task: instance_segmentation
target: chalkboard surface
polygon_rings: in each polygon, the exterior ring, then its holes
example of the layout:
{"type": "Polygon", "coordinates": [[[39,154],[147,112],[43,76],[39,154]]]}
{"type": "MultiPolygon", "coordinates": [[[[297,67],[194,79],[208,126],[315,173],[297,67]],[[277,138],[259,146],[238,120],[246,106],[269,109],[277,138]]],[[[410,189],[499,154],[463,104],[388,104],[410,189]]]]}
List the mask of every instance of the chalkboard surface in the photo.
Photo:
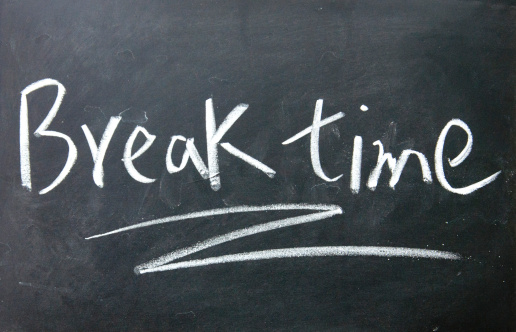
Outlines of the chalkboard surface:
{"type": "Polygon", "coordinates": [[[256,1],[11,1],[0,1],[0,331],[314,330],[355,331],[511,331],[514,326],[516,127],[515,123],[515,8],[510,1],[256,1]]]}

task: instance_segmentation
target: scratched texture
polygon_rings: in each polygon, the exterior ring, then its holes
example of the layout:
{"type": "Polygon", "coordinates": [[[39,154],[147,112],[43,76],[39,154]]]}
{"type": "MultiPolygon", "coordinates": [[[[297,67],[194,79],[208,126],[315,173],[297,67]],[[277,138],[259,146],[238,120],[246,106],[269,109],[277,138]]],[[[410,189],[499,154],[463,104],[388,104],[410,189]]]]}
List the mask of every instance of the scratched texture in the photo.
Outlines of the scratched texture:
{"type": "MultiPolygon", "coordinates": [[[[301,1],[238,1],[220,2],[190,1],[12,1],[0,2],[0,331],[314,330],[365,331],[511,331],[514,327],[515,180],[515,8],[510,1],[301,1]],[[285,259],[217,265],[136,276],[132,268],[160,255],[219,234],[298,213],[278,212],[213,217],[153,227],[87,241],[86,237],[150,219],[221,207],[277,203],[319,203],[340,205],[345,214],[322,221],[261,234],[208,249],[191,257],[200,258],[256,250],[309,246],[393,246],[445,250],[461,254],[465,259],[452,261],[400,258],[343,257],[285,259]],[[204,101],[213,98],[218,123],[240,102],[251,106],[224,137],[227,141],[277,171],[274,180],[223,151],[219,152],[222,189],[214,193],[190,163],[182,172],[170,176],[165,167],[165,154],[171,135],[193,137],[202,157],[206,160],[204,101]],[[43,77],[57,79],[68,91],[50,129],[70,135],[78,149],[78,161],[64,182],[45,196],[36,193],[53,181],[65,163],[68,149],[63,139],[31,137],[32,193],[20,184],[19,129],[20,90],[43,77]],[[474,135],[473,152],[459,168],[445,168],[449,181],[458,187],[471,184],[501,170],[499,179],[469,196],[460,196],[444,190],[435,179],[433,155],[439,131],[454,117],[466,121],[474,135]],[[378,150],[372,143],[379,139],[395,157],[405,148],[424,152],[431,165],[434,184],[423,184],[417,159],[410,159],[395,190],[389,188],[386,168],[374,193],[365,187],[366,177],[376,162],[378,150]],[[324,99],[323,118],[342,111],[345,117],[321,129],[320,145],[323,170],[331,177],[344,174],[338,182],[326,183],[314,174],[310,161],[308,136],[284,147],[280,143],[311,124],[316,100],[324,99]],[[80,125],[87,124],[98,142],[111,115],[123,116],[105,156],[105,188],[99,189],[92,180],[92,157],[80,125]],[[121,160],[126,139],[137,124],[158,137],[150,149],[134,163],[141,173],[158,180],[151,184],[139,184],[126,173],[121,160]],[[362,189],[354,196],[348,187],[354,135],[362,135],[364,142],[362,189]],[[370,108],[366,113],[359,110],[363,103],[370,108]]],[[[55,97],[55,88],[46,88],[29,95],[29,125],[32,133],[45,117],[55,97]]],[[[466,135],[456,128],[450,131],[444,157],[455,157],[466,143],[466,135]]],[[[173,157],[179,163],[181,152],[173,157]]]]}

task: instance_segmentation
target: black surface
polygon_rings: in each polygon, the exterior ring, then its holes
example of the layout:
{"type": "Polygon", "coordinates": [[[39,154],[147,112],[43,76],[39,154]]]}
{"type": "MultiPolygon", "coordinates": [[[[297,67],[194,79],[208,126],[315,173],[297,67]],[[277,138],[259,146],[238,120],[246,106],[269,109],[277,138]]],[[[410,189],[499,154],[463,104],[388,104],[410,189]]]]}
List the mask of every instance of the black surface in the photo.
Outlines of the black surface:
{"type": "MultiPolygon", "coordinates": [[[[450,1],[368,1],[302,2],[34,1],[2,1],[0,7],[0,188],[0,330],[8,331],[301,330],[384,331],[511,331],[514,327],[514,198],[515,151],[514,120],[515,8],[508,2],[450,1]],[[85,237],[156,218],[220,207],[276,203],[320,203],[341,205],[345,214],[324,221],[281,229],[221,245],[191,256],[201,258],[245,251],[306,246],[396,246],[453,251],[465,257],[458,261],[401,258],[343,257],[286,259],[216,265],[136,276],[132,268],[155,257],[215,235],[295,213],[233,215],[158,226],[87,241],[85,237]],[[193,137],[206,163],[205,100],[213,97],[218,123],[240,102],[251,106],[224,137],[234,145],[277,171],[274,180],[220,150],[222,189],[215,193],[190,163],[184,171],[170,176],[165,169],[165,154],[171,135],[193,137]],[[78,149],[78,161],[66,179],[49,194],[37,195],[57,176],[66,161],[67,147],[62,139],[31,137],[33,192],[27,191],[20,182],[19,131],[20,92],[30,84],[44,78],[57,79],[68,91],[51,129],[70,135],[78,149]],[[437,181],[433,165],[435,144],[442,129],[453,117],[467,122],[474,136],[473,152],[460,167],[445,170],[451,184],[466,186],[501,170],[499,179],[466,197],[448,192],[437,181]],[[371,144],[378,138],[395,157],[409,147],[424,153],[429,160],[434,184],[423,184],[417,160],[410,159],[395,191],[389,187],[386,167],[374,192],[365,187],[366,178],[375,164],[378,149],[371,144]],[[285,147],[280,143],[311,124],[316,100],[324,99],[323,118],[341,111],[347,116],[321,129],[321,162],[329,177],[345,174],[338,182],[326,183],[314,174],[310,161],[308,136],[285,147]],[[98,142],[109,119],[127,109],[104,158],[105,188],[99,189],[92,180],[92,158],[80,125],[87,124],[98,142]],[[150,149],[134,163],[142,174],[159,179],[153,184],[139,184],[128,175],[121,160],[125,142],[137,123],[158,137],[150,149]],[[359,194],[353,196],[348,185],[354,135],[364,137],[363,185],[359,194]],[[366,113],[358,109],[363,103],[370,108],[366,113]]],[[[41,123],[55,97],[55,88],[46,88],[29,95],[30,133],[41,123]]],[[[450,131],[444,157],[455,157],[465,144],[466,135],[457,128],[450,131]]]]}

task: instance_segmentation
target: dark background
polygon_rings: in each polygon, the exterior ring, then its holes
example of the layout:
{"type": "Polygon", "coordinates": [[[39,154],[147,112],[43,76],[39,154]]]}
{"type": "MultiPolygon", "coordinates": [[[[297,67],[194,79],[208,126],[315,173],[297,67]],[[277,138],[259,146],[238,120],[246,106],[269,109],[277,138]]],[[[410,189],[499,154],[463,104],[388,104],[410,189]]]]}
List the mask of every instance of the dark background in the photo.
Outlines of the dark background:
{"type": "MultiPolygon", "coordinates": [[[[232,1],[228,2],[110,1],[12,1],[0,1],[0,330],[5,331],[307,330],[380,331],[511,331],[514,327],[514,197],[515,151],[514,121],[515,8],[510,2],[482,1],[232,1]],[[87,241],[85,237],[150,219],[226,206],[305,202],[341,205],[345,214],[324,221],[278,230],[220,245],[190,257],[199,258],[255,250],[307,246],[355,245],[400,246],[459,252],[465,259],[452,261],[399,258],[344,257],[285,259],[219,265],[136,276],[133,267],[173,250],[228,231],[296,213],[234,215],[168,224],[87,241]],[[213,96],[218,124],[238,102],[251,105],[224,138],[278,172],[274,180],[221,150],[220,155],[222,189],[214,193],[190,163],[180,174],[167,174],[164,155],[171,135],[195,137],[196,146],[206,162],[204,101],[213,96]],[[21,186],[19,164],[19,120],[20,92],[31,83],[45,78],[58,79],[68,91],[51,129],[70,135],[78,149],[78,161],[64,182],[45,196],[36,193],[50,184],[64,166],[68,147],[62,139],[31,137],[33,193],[21,186]],[[436,180],[432,157],[440,130],[454,117],[466,121],[474,135],[473,151],[466,161],[455,169],[445,168],[449,181],[456,187],[470,185],[502,169],[499,179],[467,197],[445,191],[436,180]],[[422,152],[429,158],[434,184],[423,184],[417,158],[411,157],[394,192],[389,186],[386,167],[374,193],[364,186],[377,157],[377,138],[395,157],[408,147],[422,152]],[[310,163],[308,136],[285,147],[280,143],[311,124],[315,101],[324,98],[323,118],[343,110],[345,118],[321,129],[321,162],[329,177],[345,174],[338,182],[327,183],[315,176],[310,163]],[[102,190],[93,183],[91,154],[80,126],[86,123],[98,142],[110,117],[127,110],[111,142],[104,162],[105,186],[102,190]],[[128,175],[120,161],[127,137],[138,123],[158,137],[152,147],[134,164],[143,175],[159,179],[153,184],[139,184],[128,175]],[[354,135],[364,137],[363,187],[358,195],[350,194],[349,177],[354,135]],[[358,110],[363,103],[369,107],[368,113],[358,110]]],[[[30,132],[34,131],[48,112],[57,89],[47,87],[29,95],[30,132]]],[[[455,127],[448,135],[444,158],[457,156],[466,142],[466,134],[455,127]]]]}

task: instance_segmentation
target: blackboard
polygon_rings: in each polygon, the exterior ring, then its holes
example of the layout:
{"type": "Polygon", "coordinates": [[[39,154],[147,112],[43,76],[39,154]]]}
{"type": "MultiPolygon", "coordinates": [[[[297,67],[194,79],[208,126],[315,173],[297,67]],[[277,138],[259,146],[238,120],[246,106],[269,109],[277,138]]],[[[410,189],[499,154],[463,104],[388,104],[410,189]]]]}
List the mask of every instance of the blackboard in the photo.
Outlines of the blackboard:
{"type": "Polygon", "coordinates": [[[436,1],[432,0],[346,1],[6,1],[0,1],[0,205],[0,330],[7,331],[309,330],[362,331],[509,331],[514,328],[515,206],[515,10],[510,1],[436,1]]]}

